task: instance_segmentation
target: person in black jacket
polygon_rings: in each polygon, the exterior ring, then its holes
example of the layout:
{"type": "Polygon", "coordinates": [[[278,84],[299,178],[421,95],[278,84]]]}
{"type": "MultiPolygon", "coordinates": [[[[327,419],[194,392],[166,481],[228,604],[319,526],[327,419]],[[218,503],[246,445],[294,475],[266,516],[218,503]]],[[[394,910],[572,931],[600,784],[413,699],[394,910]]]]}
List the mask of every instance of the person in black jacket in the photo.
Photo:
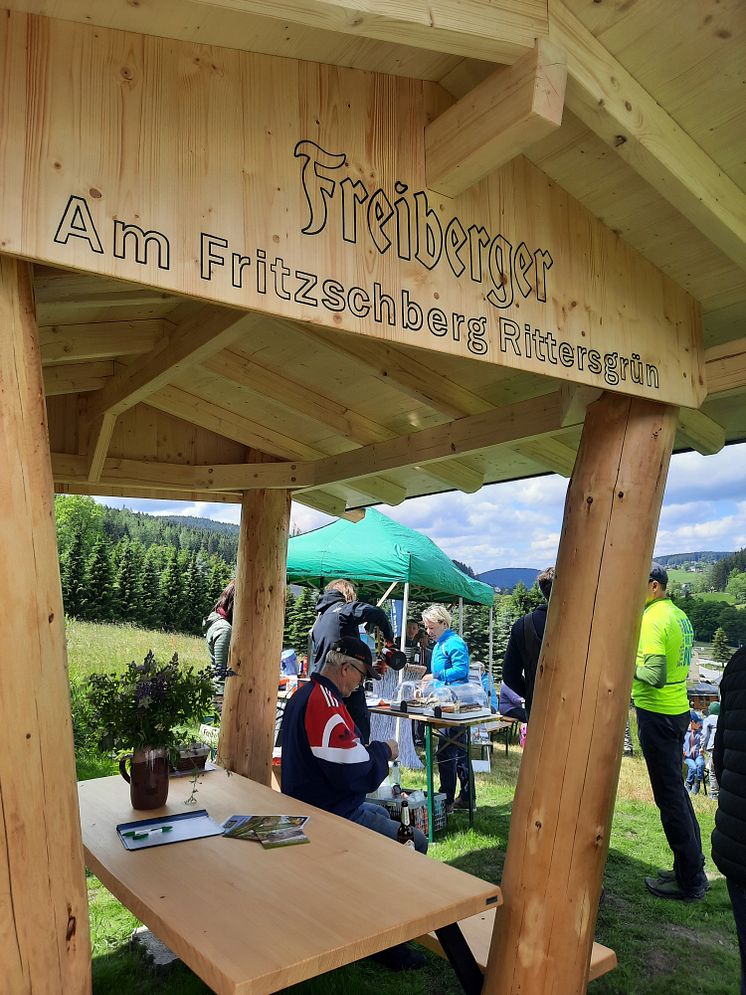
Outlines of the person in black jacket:
{"type": "Polygon", "coordinates": [[[727,664],[720,685],[721,703],[714,744],[713,761],[719,787],[718,806],[712,838],[712,853],[713,861],[726,879],[736,925],[741,959],[741,995],[746,995],[746,646],[736,652],[727,664]]]}
{"type": "MultiPolygon", "coordinates": [[[[394,633],[388,617],[382,609],[358,600],[356,591],[352,583],[345,579],[335,579],[327,585],[316,606],[317,618],[310,632],[310,673],[318,673],[324,665],[328,651],[343,637],[359,637],[359,625],[366,624],[378,627],[387,642],[393,641],[394,633]]],[[[363,744],[367,745],[370,738],[370,715],[365,699],[364,689],[361,685],[343,702],[360,732],[363,744]]]]}
{"type": "Polygon", "coordinates": [[[547,602],[516,621],[512,627],[507,646],[503,664],[502,680],[514,693],[525,700],[526,720],[530,714],[537,666],[546,624],[548,604],[554,577],[554,567],[549,567],[538,576],[537,581],[540,590],[547,602]]]}

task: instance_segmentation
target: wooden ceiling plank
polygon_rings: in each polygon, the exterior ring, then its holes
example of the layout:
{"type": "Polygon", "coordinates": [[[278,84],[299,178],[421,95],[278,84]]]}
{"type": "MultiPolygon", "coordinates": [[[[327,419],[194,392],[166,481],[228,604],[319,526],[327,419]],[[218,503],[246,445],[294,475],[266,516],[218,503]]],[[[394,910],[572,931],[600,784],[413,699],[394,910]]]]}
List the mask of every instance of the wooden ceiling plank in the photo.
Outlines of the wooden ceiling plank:
{"type": "Polygon", "coordinates": [[[683,130],[603,46],[561,0],[550,0],[550,39],[566,52],[568,76],[565,104],[580,119],[715,245],[742,268],[746,268],[746,195],[683,130]]]}
{"type": "Polygon", "coordinates": [[[153,407],[243,444],[287,459],[304,459],[308,460],[322,458],[325,454],[320,451],[215,404],[207,399],[170,385],[147,397],[147,404],[153,407]]]}
{"type": "Polygon", "coordinates": [[[448,454],[463,455],[488,447],[506,443],[511,444],[538,436],[555,433],[561,429],[561,400],[558,392],[481,414],[465,417],[444,425],[339,455],[327,457],[316,463],[316,479],[319,485],[356,478],[363,472],[383,472],[413,465],[420,465],[446,458],[448,454]]]}
{"type": "Polygon", "coordinates": [[[39,332],[42,360],[43,365],[115,358],[130,355],[136,355],[151,351],[164,334],[164,323],[158,319],[138,321],[87,323],[41,326],[39,332]]]}
{"type": "Polygon", "coordinates": [[[119,414],[143,400],[163,386],[185,369],[200,362],[221,349],[238,336],[247,333],[255,322],[262,319],[257,314],[240,312],[232,309],[207,305],[167,336],[155,351],[129,366],[116,376],[112,381],[91,404],[90,417],[106,413],[119,414]]]}
{"type": "Polygon", "coordinates": [[[512,63],[533,45],[534,39],[547,33],[546,0],[462,0],[457,4],[444,0],[411,0],[407,3],[392,4],[387,0],[369,0],[363,5],[351,5],[349,0],[284,0],[280,10],[274,0],[199,0],[201,5],[213,8],[217,14],[221,8],[274,17],[313,28],[407,45],[432,51],[485,59],[495,62],[512,63]]]}
{"type": "Polygon", "coordinates": [[[426,177],[428,187],[449,197],[455,197],[556,130],[561,125],[567,71],[563,52],[546,38],[538,38],[533,48],[510,67],[499,69],[428,125],[425,130],[426,177]]]}
{"type": "Polygon", "coordinates": [[[114,365],[111,359],[93,362],[81,363],[72,363],[43,368],[43,375],[45,392],[47,396],[95,391],[100,391],[110,382],[114,374],[114,365]]]}
{"type": "Polygon", "coordinates": [[[711,347],[705,351],[705,374],[708,393],[707,399],[724,396],[746,390],[746,337],[711,347]]]}
{"type": "Polygon", "coordinates": [[[394,434],[383,426],[303,384],[294,382],[255,362],[244,358],[228,349],[202,363],[205,368],[245,388],[269,398],[277,404],[296,414],[300,413],[345,435],[353,441],[363,445],[392,438],[394,434]]]}
{"type": "Polygon", "coordinates": [[[717,422],[698,410],[683,407],[679,409],[678,434],[689,446],[702,455],[712,455],[721,451],[725,444],[725,429],[717,422]]]}
{"type": "Polygon", "coordinates": [[[382,342],[375,342],[359,337],[349,346],[331,332],[318,328],[303,327],[302,332],[318,344],[318,339],[331,349],[364,366],[369,375],[377,377],[381,382],[401,391],[450,418],[455,418],[490,410],[491,405],[482,398],[446,377],[434,371],[415,358],[398,352],[395,348],[382,342]]]}

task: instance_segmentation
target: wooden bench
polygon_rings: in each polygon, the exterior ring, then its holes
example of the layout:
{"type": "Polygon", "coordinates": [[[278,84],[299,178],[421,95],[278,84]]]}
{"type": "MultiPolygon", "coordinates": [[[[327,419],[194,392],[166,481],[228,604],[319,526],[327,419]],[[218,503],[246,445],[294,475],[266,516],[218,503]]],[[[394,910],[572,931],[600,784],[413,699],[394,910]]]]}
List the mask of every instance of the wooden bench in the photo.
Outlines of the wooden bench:
{"type": "MultiPolygon", "coordinates": [[[[459,926],[482,972],[486,969],[496,910],[491,909],[460,921],[459,926]]],[[[615,952],[611,949],[594,942],[591,958],[589,977],[590,982],[615,968],[618,962],[615,952]]],[[[418,937],[417,942],[441,956],[445,957],[445,952],[434,932],[418,937]]]]}

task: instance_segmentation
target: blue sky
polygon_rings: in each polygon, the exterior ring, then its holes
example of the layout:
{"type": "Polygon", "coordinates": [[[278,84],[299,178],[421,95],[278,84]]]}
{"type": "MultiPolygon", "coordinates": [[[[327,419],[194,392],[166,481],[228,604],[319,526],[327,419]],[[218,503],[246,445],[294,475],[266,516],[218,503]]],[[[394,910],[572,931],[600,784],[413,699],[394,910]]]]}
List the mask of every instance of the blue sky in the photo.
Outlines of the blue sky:
{"type": "MultiPolygon", "coordinates": [[[[466,563],[479,572],[497,567],[520,566],[540,569],[554,562],[560,533],[567,480],[553,475],[529,480],[487,486],[475,494],[452,493],[411,499],[392,509],[382,505],[380,510],[406,525],[426,534],[451,557],[466,563]]],[[[729,551],[746,547],[746,444],[726,447],[721,453],[706,458],[692,452],[672,457],[655,550],[657,555],[708,549],[729,551]]],[[[103,504],[156,514],[191,515],[238,523],[239,505],[98,498],[103,504]]],[[[330,517],[293,503],[292,520],[303,532],[331,521],[330,517]]]]}

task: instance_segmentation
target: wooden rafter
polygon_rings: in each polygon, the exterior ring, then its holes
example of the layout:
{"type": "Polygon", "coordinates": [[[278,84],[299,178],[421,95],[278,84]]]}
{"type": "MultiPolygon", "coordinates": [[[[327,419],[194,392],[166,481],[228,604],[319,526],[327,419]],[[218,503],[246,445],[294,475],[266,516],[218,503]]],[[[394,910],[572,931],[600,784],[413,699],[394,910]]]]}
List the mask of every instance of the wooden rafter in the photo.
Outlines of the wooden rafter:
{"type": "Polygon", "coordinates": [[[280,12],[273,0],[198,0],[202,6],[228,9],[267,16],[280,16],[285,20],[310,27],[389,42],[406,44],[417,48],[510,63],[532,46],[535,38],[547,34],[546,0],[462,0],[457,4],[442,0],[411,0],[407,3],[391,3],[386,0],[369,0],[363,5],[351,5],[349,0],[284,0],[280,12]]]}
{"type": "Polygon", "coordinates": [[[77,363],[69,363],[43,368],[43,374],[45,394],[49,396],[78,393],[101,390],[110,382],[114,374],[114,365],[112,360],[100,360],[91,362],[77,363]]]}
{"type": "Polygon", "coordinates": [[[111,359],[150,352],[165,333],[167,325],[162,320],[145,320],[41,326],[39,332],[43,365],[111,359]]]}
{"type": "Polygon", "coordinates": [[[702,455],[711,455],[720,451],[725,446],[725,430],[720,424],[699,410],[686,408],[679,408],[678,433],[694,450],[702,455]]]}
{"type": "Polygon", "coordinates": [[[509,68],[498,70],[435,119],[425,129],[426,172],[428,187],[451,197],[456,196],[557,129],[561,125],[566,78],[566,67],[563,52],[545,38],[539,38],[533,48],[509,68]]]}
{"type": "Polygon", "coordinates": [[[712,242],[742,268],[746,268],[746,194],[713,161],[560,0],[549,0],[550,38],[566,53],[568,74],[565,103],[579,118],[712,242]]]}

